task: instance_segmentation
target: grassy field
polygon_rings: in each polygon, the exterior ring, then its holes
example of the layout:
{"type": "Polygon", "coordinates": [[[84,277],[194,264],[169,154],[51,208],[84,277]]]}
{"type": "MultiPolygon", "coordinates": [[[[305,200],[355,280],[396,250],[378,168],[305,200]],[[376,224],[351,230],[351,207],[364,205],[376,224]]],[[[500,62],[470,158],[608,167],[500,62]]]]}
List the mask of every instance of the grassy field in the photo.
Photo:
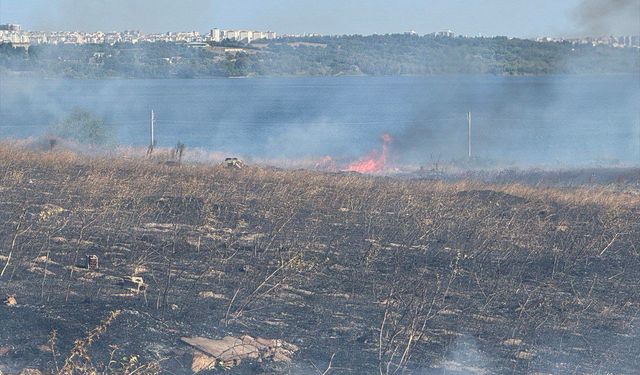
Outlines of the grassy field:
{"type": "MultiPolygon", "coordinates": [[[[442,182],[250,167],[239,170],[200,165],[164,166],[143,159],[91,158],[63,152],[37,153],[2,145],[0,149],[0,297],[14,295],[16,304],[0,304],[0,372],[13,373],[29,367],[47,373],[191,373],[193,351],[180,337],[200,336],[214,339],[245,335],[282,340],[298,347],[290,362],[244,360],[229,373],[338,374],[460,374],[477,373],[632,374],[640,367],[640,199],[637,190],[604,185],[554,188],[513,183],[493,184],[472,181],[442,182]],[[126,276],[142,276],[148,288],[139,294],[126,291],[119,283],[126,276]],[[99,258],[99,269],[87,270],[84,257],[94,254],[99,258]]],[[[640,181],[640,171],[625,171],[640,181]]]]}

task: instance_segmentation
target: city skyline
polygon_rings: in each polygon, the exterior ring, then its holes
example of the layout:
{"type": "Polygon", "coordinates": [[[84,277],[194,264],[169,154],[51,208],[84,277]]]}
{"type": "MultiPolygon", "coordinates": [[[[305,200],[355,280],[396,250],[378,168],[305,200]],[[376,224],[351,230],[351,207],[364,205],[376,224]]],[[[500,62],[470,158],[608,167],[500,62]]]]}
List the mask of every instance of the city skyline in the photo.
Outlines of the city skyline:
{"type": "Polygon", "coordinates": [[[318,3],[303,0],[259,1],[246,1],[240,4],[232,4],[218,1],[188,0],[179,2],[166,0],[110,1],[89,0],[85,1],[67,0],[2,0],[0,4],[0,23],[20,23],[25,30],[102,32],[129,30],[138,30],[150,34],[171,31],[197,31],[204,34],[214,27],[225,29],[273,30],[281,34],[297,34],[314,33],[323,35],[400,33],[413,30],[420,34],[451,29],[462,35],[475,36],[492,36],[501,35],[525,38],[545,36],[565,36],[632,35],[640,33],[640,5],[637,1],[572,0],[561,2],[542,0],[533,4],[525,0],[506,1],[449,1],[439,0],[433,1],[401,0],[393,4],[376,0],[365,3],[330,0],[318,3]],[[589,20],[590,3],[614,3],[618,6],[609,9],[596,20],[589,20]]]}
{"type": "MultiPolygon", "coordinates": [[[[249,30],[245,29],[235,30],[214,28],[208,33],[201,33],[196,31],[178,32],[167,32],[155,34],[146,34],[140,31],[132,30],[105,32],[54,31],[50,32],[23,30],[20,24],[0,24],[0,44],[9,43],[16,47],[27,47],[31,45],[48,44],[87,44],[144,43],[166,42],[181,43],[187,43],[191,47],[206,48],[212,42],[218,43],[227,40],[243,43],[266,42],[281,38],[327,37],[332,38],[337,36],[326,36],[315,34],[292,35],[288,34],[280,35],[272,31],[249,30]]],[[[640,48],[640,35],[585,37],[563,38],[544,36],[529,39],[539,42],[569,42],[575,45],[606,45],[618,48],[640,48]]],[[[459,35],[450,30],[444,30],[423,35],[438,38],[475,38],[477,37],[459,35]]],[[[421,36],[415,32],[410,31],[403,34],[421,36]]]]}

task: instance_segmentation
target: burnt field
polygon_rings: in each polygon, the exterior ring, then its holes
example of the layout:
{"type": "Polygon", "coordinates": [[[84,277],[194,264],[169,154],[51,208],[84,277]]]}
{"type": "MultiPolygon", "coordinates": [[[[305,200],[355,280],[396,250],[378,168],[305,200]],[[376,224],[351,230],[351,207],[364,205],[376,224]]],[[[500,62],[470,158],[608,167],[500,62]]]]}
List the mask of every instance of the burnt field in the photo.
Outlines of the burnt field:
{"type": "MultiPolygon", "coordinates": [[[[33,153],[4,146],[0,148],[0,297],[9,297],[0,307],[0,373],[17,373],[28,367],[46,373],[189,373],[203,354],[180,338],[187,337],[219,338],[247,336],[274,339],[291,350],[283,361],[263,353],[231,367],[228,373],[339,374],[460,374],[477,373],[632,374],[640,365],[640,195],[628,189],[593,186],[551,188],[463,181],[449,183],[248,167],[240,170],[190,165],[168,167],[140,160],[86,158],[63,153],[33,153]],[[124,277],[142,277],[145,285],[138,291],[122,285],[124,277]],[[98,268],[87,268],[87,255],[98,255],[98,268]]],[[[202,373],[222,371],[219,364],[202,373]]]]}

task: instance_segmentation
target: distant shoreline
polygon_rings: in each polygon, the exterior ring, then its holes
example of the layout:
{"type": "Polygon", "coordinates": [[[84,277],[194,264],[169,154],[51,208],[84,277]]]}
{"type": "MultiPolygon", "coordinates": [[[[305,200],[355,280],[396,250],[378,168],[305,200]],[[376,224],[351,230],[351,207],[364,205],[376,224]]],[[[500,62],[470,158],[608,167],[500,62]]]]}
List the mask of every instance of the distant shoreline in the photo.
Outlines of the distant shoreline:
{"type": "Polygon", "coordinates": [[[337,38],[319,37],[306,40],[307,45],[295,40],[280,40],[264,44],[258,49],[249,44],[231,45],[213,45],[202,48],[193,48],[179,43],[107,44],[85,45],[41,45],[25,48],[0,45],[0,71],[27,71],[58,77],[91,78],[115,77],[124,78],[184,78],[312,76],[368,75],[373,76],[424,76],[450,74],[485,74],[499,76],[511,76],[561,74],[597,74],[640,73],[640,55],[637,48],[619,48],[595,45],[576,45],[569,43],[540,43],[528,40],[501,38],[479,39],[435,38],[416,38],[404,35],[388,35],[371,37],[349,36],[337,38]]]}
{"type": "Polygon", "coordinates": [[[462,76],[475,77],[502,77],[506,78],[537,77],[613,77],[636,76],[640,77],[640,70],[633,72],[571,73],[524,74],[502,74],[480,73],[450,73],[428,74],[413,74],[381,75],[359,74],[319,75],[258,75],[236,76],[213,76],[179,77],[174,76],[164,77],[113,76],[93,77],[70,76],[58,75],[49,75],[36,72],[12,71],[6,71],[0,72],[0,79],[5,78],[33,78],[45,80],[102,80],[106,81],[113,80],[174,80],[178,81],[207,80],[257,79],[294,78],[349,78],[360,77],[364,78],[397,77],[409,78],[413,77],[417,78],[434,77],[458,77],[462,76]]]}

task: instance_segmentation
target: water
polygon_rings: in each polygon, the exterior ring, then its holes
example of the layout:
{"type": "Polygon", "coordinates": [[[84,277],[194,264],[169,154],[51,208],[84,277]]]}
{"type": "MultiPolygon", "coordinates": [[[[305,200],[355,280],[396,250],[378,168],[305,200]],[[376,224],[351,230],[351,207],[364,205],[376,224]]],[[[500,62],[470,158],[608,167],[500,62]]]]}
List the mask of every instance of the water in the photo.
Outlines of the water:
{"type": "Polygon", "coordinates": [[[75,108],[86,109],[104,117],[116,133],[120,144],[147,146],[149,110],[154,109],[157,117],[156,133],[159,146],[174,146],[179,140],[188,146],[247,156],[297,158],[329,155],[351,159],[379,146],[381,134],[390,133],[394,139],[390,147],[390,157],[394,163],[424,163],[462,159],[467,156],[467,112],[472,111],[472,149],[475,157],[521,166],[549,165],[554,166],[640,164],[640,75],[629,76],[556,76],[534,77],[458,76],[409,77],[329,77],[175,80],[50,80],[4,77],[0,79],[0,138],[39,136],[75,108]]]}

